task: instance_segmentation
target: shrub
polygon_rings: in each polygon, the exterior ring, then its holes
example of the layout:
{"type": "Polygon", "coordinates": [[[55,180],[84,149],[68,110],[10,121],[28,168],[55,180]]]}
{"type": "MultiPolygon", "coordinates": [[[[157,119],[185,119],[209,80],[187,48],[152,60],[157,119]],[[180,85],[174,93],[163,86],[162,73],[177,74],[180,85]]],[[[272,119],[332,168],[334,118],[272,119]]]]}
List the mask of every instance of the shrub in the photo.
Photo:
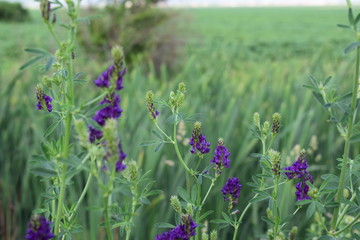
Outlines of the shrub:
{"type": "Polygon", "coordinates": [[[0,21],[13,21],[20,22],[25,21],[30,19],[29,13],[27,9],[26,9],[19,3],[0,2],[0,21]]]}

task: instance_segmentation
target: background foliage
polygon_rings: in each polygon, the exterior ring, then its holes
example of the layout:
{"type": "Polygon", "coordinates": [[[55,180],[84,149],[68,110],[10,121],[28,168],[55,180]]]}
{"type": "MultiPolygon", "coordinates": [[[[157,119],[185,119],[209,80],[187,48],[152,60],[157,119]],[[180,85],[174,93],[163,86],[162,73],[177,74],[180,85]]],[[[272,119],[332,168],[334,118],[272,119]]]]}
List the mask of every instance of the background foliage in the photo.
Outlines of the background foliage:
{"type": "MultiPolygon", "coordinates": [[[[188,115],[197,114],[203,125],[203,131],[211,142],[213,152],[217,136],[222,136],[231,153],[232,166],[227,174],[239,177],[244,186],[239,203],[245,205],[250,198],[249,188],[246,184],[257,171],[258,161],[249,154],[259,152],[260,146],[248,131],[254,111],[260,112],[263,118],[270,119],[273,112],[280,112],[283,116],[282,130],[275,145],[284,156],[282,165],[287,165],[296,158],[294,147],[299,144],[301,148],[310,149],[308,161],[316,182],[322,173],[335,170],[336,157],[342,154],[342,140],[337,137],[336,129],[326,124],[327,117],[315,103],[310,92],[301,86],[307,82],[310,73],[322,80],[331,74],[341,90],[350,85],[352,74],[352,59],[343,55],[342,51],[350,41],[351,37],[345,30],[336,28],[336,23],[342,23],[346,17],[346,8],[250,8],[228,9],[180,9],[176,21],[167,22],[186,30],[177,35],[182,43],[180,63],[175,71],[170,72],[167,65],[158,63],[158,72],[152,59],[140,56],[150,54],[146,51],[133,60],[124,81],[125,88],[122,92],[122,107],[124,111],[120,124],[123,146],[129,157],[139,162],[144,172],[151,170],[150,174],[156,181],[154,188],[163,190],[162,194],[151,199],[151,203],[134,219],[139,231],[134,231],[133,239],[151,239],[158,231],[153,225],[158,222],[173,222],[173,217],[168,204],[170,195],[175,194],[177,186],[184,185],[185,176],[177,166],[176,156],[172,148],[165,146],[157,153],[151,148],[142,147],[139,143],[152,138],[151,133],[152,125],[145,106],[144,97],[147,90],[153,89],[156,95],[166,98],[169,89],[175,89],[177,82],[184,81],[189,88],[183,110],[188,115]],[[317,139],[317,147],[311,143],[317,139]]],[[[40,46],[50,50],[54,49],[55,43],[51,41],[37,11],[31,11],[32,22],[10,23],[0,22],[0,100],[0,236],[5,239],[18,239],[23,235],[32,209],[41,206],[43,192],[48,183],[42,182],[30,172],[28,164],[34,154],[41,152],[41,143],[44,139],[43,133],[50,124],[47,114],[36,112],[35,84],[40,75],[38,67],[23,72],[17,69],[31,57],[24,52],[23,48],[40,46]]],[[[85,72],[85,82],[77,86],[77,94],[92,95],[98,94],[92,82],[112,61],[108,57],[106,61],[97,59],[99,51],[91,51],[82,47],[76,54],[77,72],[85,72]]],[[[85,199],[78,217],[81,221],[86,223],[86,230],[78,234],[76,239],[102,239],[103,232],[98,232],[96,227],[101,216],[101,210],[92,208],[100,201],[99,189],[93,187],[85,199]]],[[[258,216],[263,215],[266,209],[259,206],[254,208],[239,231],[240,239],[254,239],[265,232],[267,225],[258,221],[258,216]]],[[[215,190],[219,194],[210,196],[211,201],[204,209],[214,209],[218,218],[226,206],[220,193],[221,187],[227,177],[224,173],[215,190]]],[[[67,200],[72,203],[85,181],[85,176],[74,179],[67,200]]],[[[283,213],[293,212],[295,199],[287,196],[280,196],[283,213]]],[[[305,218],[305,210],[301,210],[294,222],[299,224],[301,234],[306,235],[307,221],[299,221],[305,218]]],[[[220,239],[226,239],[228,229],[220,230],[220,239]]],[[[186,138],[191,135],[192,123],[186,126],[186,138]]],[[[160,121],[165,121],[170,114],[162,111],[160,121]]],[[[127,198],[119,187],[119,199],[127,198]]],[[[289,191],[293,191],[292,185],[282,185],[289,191]]],[[[187,152],[190,147],[185,145],[181,151],[187,152]]],[[[188,154],[187,161],[194,161],[188,154]]],[[[360,149],[352,149],[358,153],[360,149]]]]}

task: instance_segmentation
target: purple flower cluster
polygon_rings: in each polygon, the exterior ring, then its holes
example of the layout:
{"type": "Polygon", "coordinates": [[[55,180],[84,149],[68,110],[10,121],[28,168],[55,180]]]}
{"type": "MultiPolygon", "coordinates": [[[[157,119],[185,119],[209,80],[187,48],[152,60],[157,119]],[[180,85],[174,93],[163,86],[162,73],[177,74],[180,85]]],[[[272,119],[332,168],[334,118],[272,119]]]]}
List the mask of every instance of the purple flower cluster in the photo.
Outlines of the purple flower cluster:
{"type": "Polygon", "coordinates": [[[52,107],[51,103],[53,99],[49,96],[45,94],[44,93],[41,88],[38,88],[36,92],[36,95],[38,102],[36,106],[37,106],[37,110],[43,110],[44,108],[45,105],[47,110],[50,112],[52,111],[52,107]]]}
{"type": "Polygon", "coordinates": [[[240,191],[242,187],[238,178],[234,177],[230,178],[229,177],[226,183],[223,187],[221,191],[224,196],[224,200],[227,201],[229,201],[230,199],[231,204],[231,208],[235,206],[237,203],[240,196],[240,191]]]}
{"type": "Polygon", "coordinates": [[[198,226],[192,219],[190,215],[184,215],[182,218],[181,224],[172,229],[173,230],[168,231],[156,236],[155,240],[188,240],[193,236],[196,234],[195,228],[198,226]]]}
{"type": "MultiPolygon", "coordinates": [[[[113,77],[115,68],[114,67],[112,64],[108,69],[103,72],[94,82],[96,86],[103,88],[103,87],[107,88],[111,86],[111,84],[110,82],[113,77]]],[[[125,68],[121,71],[119,71],[117,76],[116,83],[116,88],[114,88],[118,91],[122,89],[123,87],[122,82],[123,84],[123,77],[126,73],[126,68],[125,68]]]]}
{"type": "Polygon", "coordinates": [[[159,111],[155,109],[155,107],[153,103],[152,103],[148,105],[147,106],[148,110],[151,115],[152,119],[156,119],[157,117],[160,113],[159,111]]]}
{"type": "Polygon", "coordinates": [[[297,200],[298,201],[311,198],[308,195],[309,187],[306,183],[306,181],[308,181],[312,183],[314,182],[312,175],[307,171],[308,165],[306,158],[306,153],[301,151],[300,155],[296,161],[290,166],[284,168],[283,170],[289,172],[285,172],[285,175],[290,179],[297,178],[301,180],[300,182],[296,184],[296,188],[297,190],[295,193],[297,200]]]}
{"type": "Polygon", "coordinates": [[[51,232],[51,228],[50,226],[51,222],[46,220],[47,219],[43,216],[34,216],[30,221],[28,224],[27,234],[26,234],[25,238],[29,240],[47,240],[55,237],[55,235],[51,232]]]}
{"type": "Polygon", "coordinates": [[[197,137],[193,130],[193,133],[189,143],[192,147],[190,151],[192,154],[196,154],[198,152],[202,153],[200,154],[205,154],[209,152],[210,150],[209,145],[210,147],[210,142],[207,141],[205,136],[202,134],[200,133],[197,137]]]}
{"type": "Polygon", "coordinates": [[[128,155],[123,152],[121,143],[119,143],[118,146],[119,152],[119,156],[115,166],[116,168],[116,172],[123,171],[126,167],[125,163],[124,165],[123,162],[123,161],[126,157],[128,155]]]}
{"type": "MultiPolygon", "coordinates": [[[[101,126],[105,126],[107,119],[118,119],[121,115],[123,111],[120,107],[120,96],[115,92],[123,89],[123,77],[126,73],[126,68],[123,68],[121,71],[114,67],[112,64],[108,69],[101,74],[94,82],[97,87],[103,88],[107,88],[108,93],[104,98],[98,105],[105,106],[95,113],[97,114],[91,118],[95,121],[101,126]],[[116,80],[114,86],[112,84],[112,80],[116,80]],[[114,79],[114,74],[116,74],[116,79],[114,79]]],[[[115,165],[116,171],[123,171],[127,166],[123,164],[123,160],[128,156],[123,152],[122,147],[120,142],[118,145],[118,152],[119,154],[118,159],[115,165]]],[[[89,142],[93,143],[103,137],[103,132],[89,125],[89,142]]],[[[122,66],[122,63],[119,65],[122,66]]]]}
{"type": "Polygon", "coordinates": [[[224,143],[222,139],[219,139],[218,144],[215,150],[213,159],[210,160],[210,163],[214,163],[216,164],[216,168],[218,172],[218,173],[222,173],[220,171],[223,167],[225,168],[229,168],[230,166],[230,160],[228,157],[230,156],[230,152],[228,150],[224,145],[224,143]]]}

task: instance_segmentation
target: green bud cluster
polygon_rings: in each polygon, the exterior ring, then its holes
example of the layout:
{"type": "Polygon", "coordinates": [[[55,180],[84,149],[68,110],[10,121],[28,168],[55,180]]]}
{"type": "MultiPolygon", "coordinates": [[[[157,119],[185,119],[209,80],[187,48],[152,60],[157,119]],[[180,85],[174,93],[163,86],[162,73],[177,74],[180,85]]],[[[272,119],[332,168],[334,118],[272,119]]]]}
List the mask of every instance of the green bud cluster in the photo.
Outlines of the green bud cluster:
{"type": "Polygon", "coordinates": [[[85,122],[81,119],[79,119],[75,121],[75,129],[78,135],[78,137],[80,145],[86,148],[89,146],[89,135],[85,122]]]}
{"type": "Polygon", "coordinates": [[[139,177],[139,170],[136,162],[134,161],[130,161],[132,162],[127,163],[127,167],[126,168],[123,172],[123,174],[124,178],[128,180],[128,181],[133,183],[136,182],[139,177]]]}
{"type": "Polygon", "coordinates": [[[218,239],[218,235],[216,230],[213,230],[210,235],[210,240],[217,240],[218,239]]]}
{"type": "Polygon", "coordinates": [[[150,118],[153,120],[156,120],[156,118],[159,113],[155,108],[154,103],[154,95],[153,91],[148,91],[145,98],[146,104],[150,118]]]}
{"type": "MultiPolygon", "coordinates": [[[[124,52],[122,47],[117,45],[113,47],[111,52],[112,54],[114,64],[115,72],[116,73],[117,73],[121,71],[123,69],[121,69],[124,64],[124,52]]],[[[118,74],[114,74],[116,75],[118,74]]]]}
{"type": "Polygon", "coordinates": [[[174,211],[180,214],[181,216],[182,214],[182,208],[179,200],[178,197],[174,195],[175,196],[171,196],[170,201],[171,206],[173,207],[174,211]]]}
{"type": "Polygon", "coordinates": [[[270,161],[272,165],[272,170],[275,176],[279,176],[280,174],[280,168],[281,158],[281,154],[278,152],[272,149],[270,149],[269,152],[270,161]]]}
{"type": "Polygon", "coordinates": [[[201,240],[209,240],[209,235],[206,233],[202,233],[202,237],[201,240]]]}
{"type": "Polygon", "coordinates": [[[187,214],[193,216],[194,215],[193,212],[193,208],[191,203],[187,203],[185,210],[187,214]]]}
{"type": "Polygon", "coordinates": [[[71,19],[76,20],[77,18],[77,11],[75,5],[75,3],[71,0],[66,0],[66,2],[68,6],[68,14],[71,19]]]}
{"type": "Polygon", "coordinates": [[[270,125],[269,121],[265,121],[263,125],[263,127],[261,131],[262,131],[263,135],[267,136],[269,133],[270,129],[270,125]]]}
{"type": "Polygon", "coordinates": [[[295,240],[296,238],[296,236],[298,232],[298,228],[295,226],[293,226],[288,235],[288,240],[295,240]]]}
{"type": "Polygon", "coordinates": [[[106,141],[107,153],[108,151],[109,156],[108,160],[110,163],[114,163],[117,161],[118,155],[118,151],[117,132],[117,121],[114,119],[108,119],[105,124],[104,128],[103,129],[103,136],[106,141]]]}
{"type": "Polygon", "coordinates": [[[279,132],[281,120],[281,115],[278,113],[274,113],[272,117],[272,134],[275,135],[279,132]]]}
{"type": "Polygon", "coordinates": [[[176,93],[173,91],[171,91],[169,97],[169,101],[168,101],[170,106],[172,110],[172,111],[176,111],[174,110],[177,109],[182,106],[183,103],[185,98],[186,87],[185,83],[182,82],[178,84],[178,88],[176,93]]]}
{"type": "Polygon", "coordinates": [[[261,129],[260,122],[260,114],[257,112],[256,111],[253,115],[253,124],[259,129],[261,129]]]}

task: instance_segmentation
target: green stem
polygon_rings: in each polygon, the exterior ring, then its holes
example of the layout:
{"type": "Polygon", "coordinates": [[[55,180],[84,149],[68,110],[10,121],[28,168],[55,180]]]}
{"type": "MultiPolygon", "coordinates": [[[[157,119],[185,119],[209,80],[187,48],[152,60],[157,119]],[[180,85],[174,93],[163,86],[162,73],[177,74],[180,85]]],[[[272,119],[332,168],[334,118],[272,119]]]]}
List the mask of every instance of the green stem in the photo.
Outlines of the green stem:
{"type": "Polygon", "coordinates": [[[104,215],[106,230],[107,235],[108,239],[109,240],[113,240],[113,238],[110,224],[109,213],[109,208],[108,210],[109,202],[109,195],[105,195],[107,196],[104,196],[104,215]]]}
{"type": "MultiPolygon", "coordinates": [[[[135,213],[137,202],[137,191],[136,186],[133,186],[132,189],[133,198],[132,199],[132,205],[131,216],[129,220],[129,223],[132,224],[133,218],[133,217],[135,213]]],[[[126,227],[126,240],[129,240],[130,239],[131,231],[131,225],[126,227]]]]}
{"type": "MultiPolygon", "coordinates": [[[[336,225],[336,228],[339,227],[339,226],[341,223],[346,214],[347,210],[350,206],[351,205],[346,205],[340,214],[339,219],[336,225]]],[[[354,191],[353,194],[350,200],[351,202],[356,198],[356,194],[354,191]]]]}
{"type": "MultiPolygon", "coordinates": [[[[359,65],[360,51],[360,47],[357,47],[356,52],[356,58],[355,75],[353,85],[352,97],[351,106],[351,112],[349,116],[348,123],[347,122],[348,130],[345,139],[344,153],[339,181],[339,184],[336,196],[334,201],[340,204],[341,199],[343,196],[343,190],[345,182],[345,173],[347,169],[348,159],[349,159],[350,145],[350,138],[352,134],[352,131],[355,114],[358,85],[359,73],[359,65]]],[[[331,224],[331,231],[335,232],[339,213],[339,206],[338,206],[336,207],[335,207],[331,224]]]]}
{"type": "MultiPolygon", "coordinates": [[[[170,138],[172,137],[170,137],[161,129],[155,119],[154,121],[155,125],[157,128],[168,140],[169,141],[174,144],[175,144],[173,140],[170,138]]],[[[176,135],[174,135],[174,138],[176,138],[176,135]]]]}
{"type": "Polygon", "coordinates": [[[236,240],[238,230],[239,226],[239,222],[237,222],[234,227],[234,231],[233,240],[236,240]]]}
{"type": "Polygon", "coordinates": [[[177,127],[177,114],[176,112],[175,117],[174,129],[173,132],[174,130],[174,135],[173,142],[176,153],[179,160],[185,169],[190,175],[195,177],[192,172],[188,167],[184,161],[180,153],[177,143],[176,135],[177,127]]]}
{"type": "Polygon", "coordinates": [[[205,202],[209,195],[211,191],[215,184],[216,179],[217,181],[217,176],[216,178],[212,179],[212,182],[203,200],[200,206],[201,208],[205,203],[205,202]]]}
{"type": "MultiPolygon", "coordinates": [[[[92,176],[93,176],[91,172],[90,173],[88,177],[87,181],[81,195],[80,196],[73,210],[74,213],[77,211],[80,205],[86,194],[91,182],[92,176]]],[[[70,216],[70,223],[71,221],[71,220],[74,214],[73,213],[70,216]]]]}
{"type": "Polygon", "coordinates": [[[355,217],[353,221],[348,225],[338,231],[334,233],[335,236],[340,234],[341,233],[345,231],[350,227],[356,223],[357,223],[360,217],[360,213],[358,213],[355,217]]]}

